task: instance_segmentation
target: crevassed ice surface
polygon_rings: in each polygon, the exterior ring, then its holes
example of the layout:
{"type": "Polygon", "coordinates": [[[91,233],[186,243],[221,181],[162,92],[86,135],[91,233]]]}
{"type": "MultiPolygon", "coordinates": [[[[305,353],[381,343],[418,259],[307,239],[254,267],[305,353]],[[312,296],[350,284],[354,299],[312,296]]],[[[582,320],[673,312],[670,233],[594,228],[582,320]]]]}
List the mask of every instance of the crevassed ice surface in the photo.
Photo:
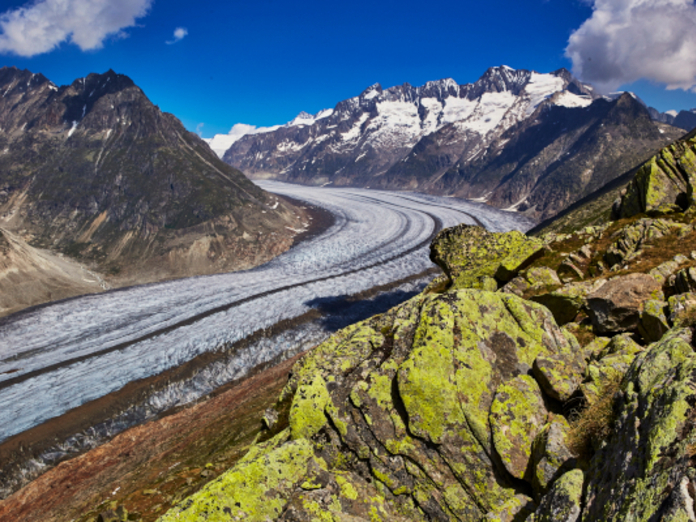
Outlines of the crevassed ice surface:
{"type": "MultiPolygon", "coordinates": [[[[6,318],[0,324],[0,441],[80,405],[117,390],[129,382],[157,374],[188,361],[202,353],[239,340],[260,329],[308,312],[312,299],[355,293],[397,281],[433,266],[428,257],[431,237],[438,228],[477,222],[494,231],[525,230],[532,224],[521,216],[463,200],[410,193],[394,193],[369,190],[307,187],[262,181],[262,188],[324,207],[337,216],[334,225],[323,234],[297,246],[267,264],[248,271],[184,279],[129,288],[68,300],[6,318]]],[[[254,356],[253,365],[271,359],[278,354],[271,351],[254,356]]]]}

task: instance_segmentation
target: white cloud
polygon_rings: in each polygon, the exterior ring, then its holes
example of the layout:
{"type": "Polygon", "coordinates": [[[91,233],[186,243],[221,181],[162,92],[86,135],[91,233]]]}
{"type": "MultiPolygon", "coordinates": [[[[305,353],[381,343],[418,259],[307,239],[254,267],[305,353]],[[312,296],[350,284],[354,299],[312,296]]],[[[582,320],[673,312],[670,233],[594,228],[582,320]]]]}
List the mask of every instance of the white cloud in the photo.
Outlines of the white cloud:
{"type": "Polygon", "coordinates": [[[105,39],[109,36],[125,37],[123,29],[134,26],[137,18],[144,16],[154,0],[38,0],[31,4],[0,14],[0,53],[12,53],[26,58],[51,51],[61,43],[67,41],[74,43],[84,51],[101,48],[105,39]]]}
{"type": "Polygon", "coordinates": [[[669,89],[694,89],[696,85],[696,6],[693,0],[593,0],[593,15],[571,34],[565,55],[572,60],[574,74],[584,81],[592,82],[602,90],[613,90],[622,85],[642,78],[666,84],[669,89]]]}
{"type": "Polygon", "coordinates": [[[247,134],[255,134],[273,131],[279,128],[281,126],[263,127],[258,127],[249,124],[237,123],[231,129],[228,134],[217,134],[212,138],[207,140],[210,146],[220,157],[237,141],[247,134]]]}
{"type": "Polygon", "coordinates": [[[168,41],[164,42],[170,45],[176,43],[188,35],[188,31],[187,29],[182,27],[177,27],[179,28],[176,28],[173,34],[174,35],[173,40],[168,41]]]}
{"type": "Polygon", "coordinates": [[[200,138],[202,135],[202,130],[204,126],[204,123],[199,123],[196,127],[196,131],[195,131],[199,136],[200,138]]]}

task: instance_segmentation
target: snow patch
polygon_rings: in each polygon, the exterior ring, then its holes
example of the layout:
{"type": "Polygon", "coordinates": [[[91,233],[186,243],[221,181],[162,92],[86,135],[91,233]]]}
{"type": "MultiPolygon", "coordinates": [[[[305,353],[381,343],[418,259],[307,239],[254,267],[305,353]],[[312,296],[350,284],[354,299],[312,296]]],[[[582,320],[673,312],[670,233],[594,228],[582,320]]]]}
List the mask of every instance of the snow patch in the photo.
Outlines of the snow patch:
{"type": "Polygon", "coordinates": [[[78,121],[73,121],[72,123],[72,127],[69,132],[68,134],[68,138],[70,138],[75,131],[78,125],[78,121]]]}
{"type": "Polygon", "coordinates": [[[464,98],[448,97],[445,101],[445,105],[442,114],[441,123],[443,124],[452,123],[458,121],[464,120],[470,116],[476,108],[477,104],[477,101],[464,98]]]}
{"type": "Polygon", "coordinates": [[[529,81],[524,91],[529,95],[530,99],[526,112],[527,116],[531,115],[538,106],[540,104],[555,93],[562,90],[564,86],[563,79],[551,74],[540,74],[533,71],[529,81]]]}
{"type": "Polygon", "coordinates": [[[592,99],[588,96],[583,96],[577,95],[567,91],[559,93],[554,102],[555,105],[567,107],[571,108],[586,107],[592,104],[592,99]]]}

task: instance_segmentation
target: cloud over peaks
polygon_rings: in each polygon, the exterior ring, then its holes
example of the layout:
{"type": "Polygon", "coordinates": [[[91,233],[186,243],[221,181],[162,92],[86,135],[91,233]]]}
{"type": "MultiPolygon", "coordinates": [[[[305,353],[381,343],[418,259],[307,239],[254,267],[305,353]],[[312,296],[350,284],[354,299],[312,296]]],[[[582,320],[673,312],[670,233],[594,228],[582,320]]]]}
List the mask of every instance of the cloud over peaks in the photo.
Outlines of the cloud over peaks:
{"type": "Polygon", "coordinates": [[[601,89],[613,90],[622,85],[642,78],[666,84],[670,88],[693,89],[696,85],[696,6],[693,0],[593,0],[593,15],[571,34],[565,55],[572,60],[574,74],[583,80],[592,82],[601,89]]]}
{"type": "Polygon", "coordinates": [[[153,0],[38,0],[31,4],[0,14],[0,53],[11,53],[26,57],[48,52],[64,41],[69,41],[80,47],[83,51],[101,48],[105,38],[109,36],[126,36],[122,29],[134,26],[136,19],[146,14],[153,0]]]}

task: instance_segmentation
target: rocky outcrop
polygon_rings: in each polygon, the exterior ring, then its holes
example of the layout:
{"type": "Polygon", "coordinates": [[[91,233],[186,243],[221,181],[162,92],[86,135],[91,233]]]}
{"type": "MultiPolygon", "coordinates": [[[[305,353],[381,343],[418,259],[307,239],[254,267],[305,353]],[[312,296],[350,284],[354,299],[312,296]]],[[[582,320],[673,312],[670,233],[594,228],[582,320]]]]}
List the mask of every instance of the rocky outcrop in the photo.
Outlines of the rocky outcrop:
{"type": "Polygon", "coordinates": [[[496,291],[499,284],[510,281],[523,269],[534,261],[542,252],[543,243],[537,239],[528,237],[517,231],[502,233],[491,233],[480,227],[463,224],[444,230],[438,234],[432,244],[430,257],[433,262],[440,266],[450,280],[451,286],[455,288],[482,288],[496,291]]]}
{"type": "Polygon", "coordinates": [[[693,418],[693,396],[696,356],[690,343],[692,334],[687,330],[674,330],[648,350],[638,356],[626,374],[615,403],[616,413],[613,435],[593,458],[588,469],[587,488],[583,520],[690,520],[694,519],[693,502],[690,492],[693,488],[693,445],[696,441],[693,418]]]}
{"type": "Polygon", "coordinates": [[[660,300],[664,298],[661,291],[661,285],[653,278],[646,274],[631,274],[610,279],[598,289],[587,296],[586,302],[588,311],[595,330],[599,334],[616,333],[635,330],[638,326],[645,302],[652,299],[660,300]]]}
{"type": "Polygon", "coordinates": [[[440,295],[419,296],[385,314],[348,328],[317,348],[297,366],[278,404],[291,402],[289,428],[254,449],[237,467],[168,514],[163,520],[191,520],[221,511],[249,520],[292,519],[286,505],[307,514],[328,505],[334,517],[360,517],[360,506],[367,503],[385,516],[415,520],[432,518],[471,520],[500,511],[516,492],[510,469],[518,476],[525,476],[536,429],[544,424],[543,403],[537,383],[526,374],[540,355],[571,353],[571,346],[544,307],[510,295],[477,290],[456,290],[440,295]],[[332,503],[318,504],[318,497],[333,499],[332,503]],[[516,420],[505,429],[504,418],[516,420]],[[344,480],[344,488],[330,486],[344,480]]]}
{"type": "Polygon", "coordinates": [[[696,181],[696,133],[691,133],[664,148],[641,167],[622,198],[618,213],[620,217],[628,217],[642,213],[653,215],[665,214],[685,210],[694,203],[694,185],[696,181]]]}

